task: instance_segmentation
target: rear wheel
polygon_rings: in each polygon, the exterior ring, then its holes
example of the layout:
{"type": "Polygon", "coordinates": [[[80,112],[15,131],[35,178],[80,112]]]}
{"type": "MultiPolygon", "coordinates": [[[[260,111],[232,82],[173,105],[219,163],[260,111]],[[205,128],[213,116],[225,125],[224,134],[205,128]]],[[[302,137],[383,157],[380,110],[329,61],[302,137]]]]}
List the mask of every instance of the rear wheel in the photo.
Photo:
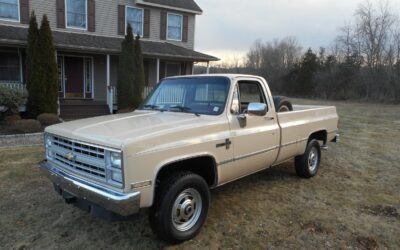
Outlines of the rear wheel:
{"type": "Polygon", "coordinates": [[[297,175],[304,178],[309,178],[314,176],[317,174],[320,164],[321,157],[321,153],[320,146],[318,141],[314,139],[312,139],[308,144],[306,150],[304,154],[296,157],[295,160],[295,167],[297,175]]]}
{"type": "Polygon", "coordinates": [[[154,205],[150,210],[149,217],[152,228],[158,237],[168,242],[175,243],[191,239],[198,234],[207,217],[210,196],[208,186],[204,179],[198,175],[190,172],[179,172],[161,181],[160,185],[157,189],[154,205]]]}

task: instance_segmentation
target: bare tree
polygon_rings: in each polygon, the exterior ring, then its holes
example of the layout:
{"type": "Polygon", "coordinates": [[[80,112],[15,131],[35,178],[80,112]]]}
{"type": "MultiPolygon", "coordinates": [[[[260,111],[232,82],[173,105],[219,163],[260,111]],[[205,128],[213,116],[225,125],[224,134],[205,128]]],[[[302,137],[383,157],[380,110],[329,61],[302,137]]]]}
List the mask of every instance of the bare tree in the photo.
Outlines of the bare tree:
{"type": "Polygon", "coordinates": [[[381,1],[377,8],[372,4],[370,0],[368,0],[360,5],[356,11],[356,15],[358,23],[358,27],[362,40],[362,52],[365,54],[367,66],[374,69],[384,64],[384,53],[388,51],[391,29],[396,20],[394,15],[390,12],[389,1],[381,1]]]}

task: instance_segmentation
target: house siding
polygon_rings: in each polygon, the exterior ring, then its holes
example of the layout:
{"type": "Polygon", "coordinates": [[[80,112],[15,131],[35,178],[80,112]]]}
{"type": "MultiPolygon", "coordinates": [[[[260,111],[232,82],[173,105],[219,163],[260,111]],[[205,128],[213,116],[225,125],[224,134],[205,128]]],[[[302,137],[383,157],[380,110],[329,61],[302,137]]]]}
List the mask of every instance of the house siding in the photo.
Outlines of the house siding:
{"type": "MultiPolygon", "coordinates": [[[[186,13],[173,10],[169,10],[151,7],[139,6],[135,4],[135,1],[131,0],[103,1],[99,0],[95,1],[95,32],[90,32],[86,30],[82,30],[69,28],[57,28],[57,20],[56,1],[40,0],[29,0],[29,11],[35,11],[39,25],[43,15],[46,14],[49,20],[52,30],[75,33],[84,33],[92,35],[114,37],[118,37],[118,5],[124,5],[142,8],[150,9],[150,34],[149,38],[142,38],[145,40],[160,41],[160,21],[161,11],[166,11],[170,13],[174,13],[188,16],[188,42],[166,41],[189,49],[194,49],[195,14],[186,13]]],[[[0,20],[0,25],[10,25],[26,27],[28,25],[17,22],[0,20]]]]}

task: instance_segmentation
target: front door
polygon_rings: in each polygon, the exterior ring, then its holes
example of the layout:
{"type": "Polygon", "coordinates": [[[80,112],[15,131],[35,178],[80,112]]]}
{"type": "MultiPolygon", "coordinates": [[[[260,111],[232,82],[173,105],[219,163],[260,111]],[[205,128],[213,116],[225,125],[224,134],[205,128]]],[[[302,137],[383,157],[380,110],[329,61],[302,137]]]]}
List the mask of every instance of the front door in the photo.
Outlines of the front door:
{"type": "Polygon", "coordinates": [[[224,179],[220,182],[228,182],[240,176],[244,176],[261,170],[271,165],[275,160],[277,155],[279,142],[279,127],[274,118],[274,112],[269,104],[265,95],[266,90],[260,82],[251,80],[249,81],[238,81],[235,87],[234,99],[237,100],[239,107],[237,114],[231,113],[228,117],[230,121],[231,131],[231,138],[234,151],[234,161],[229,164],[222,165],[220,176],[224,179]],[[269,109],[266,115],[262,116],[251,115],[246,113],[248,103],[264,103],[268,105],[269,109]],[[239,114],[246,114],[246,118],[247,123],[245,126],[241,126],[236,116],[239,114]]]}
{"type": "Polygon", "coordinates": [[[84,98],[84,58],[80,57],[70,57],[64,56],[64,66],[65,72],[64,70],[65,93],[65,98],[84,98]]]}

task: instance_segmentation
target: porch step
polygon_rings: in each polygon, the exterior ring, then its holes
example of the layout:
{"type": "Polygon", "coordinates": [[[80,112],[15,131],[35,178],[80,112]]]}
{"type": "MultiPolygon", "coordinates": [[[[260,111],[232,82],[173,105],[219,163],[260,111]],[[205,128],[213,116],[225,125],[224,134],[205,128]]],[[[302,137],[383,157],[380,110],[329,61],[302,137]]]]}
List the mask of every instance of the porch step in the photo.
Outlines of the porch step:
{"type": "Polygon", "coordinates": [[[109,114],[109,110],[107,104],[104,102],[95,101],[77,100],[70,100],[66,101],[60,101],[60,115],[62,119],[67,120],[72,120],[93,117],[98,116],[105,115],[109,114]]]}

